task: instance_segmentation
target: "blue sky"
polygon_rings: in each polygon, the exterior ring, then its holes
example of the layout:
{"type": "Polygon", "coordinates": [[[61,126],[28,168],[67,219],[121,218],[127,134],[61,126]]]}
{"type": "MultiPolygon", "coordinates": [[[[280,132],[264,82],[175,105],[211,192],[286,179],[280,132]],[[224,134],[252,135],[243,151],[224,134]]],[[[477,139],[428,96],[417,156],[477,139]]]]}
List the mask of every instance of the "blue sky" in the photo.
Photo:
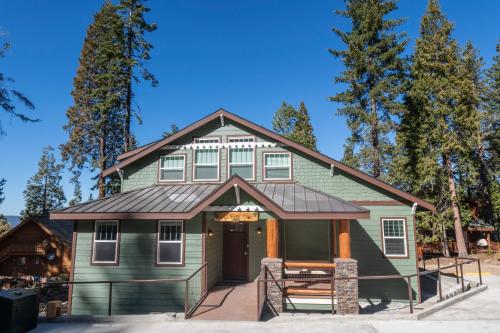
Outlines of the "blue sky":
{"type": "MultiPolygon", "coordinates": [[[[137,103],[140,107],[144,122],[142,126],[134,125],[134,131],[141,145],[156,139],[174,122],[182,127],[222,107],[268,128],[274,112],[284,100],[297,105],[301,100],[305,101],[310,113],[321,151],[337,159],[341,159],[344,141],[348,134],[344,118],[336,116],[336,105],[328,101],[328,97],[343,89],[332,81],[342,71],[342,64],[328,53],[328,48],[342,48],[341,43],[331,31],[332,27],[348,28],[348,22],[331,13],[343,7],[343,1],[269,0],[248,1],[220,0],[207,1],[197,0],[151,0],[148,5],[152,8],[149,19],[159,25],[158,30],[148,36],[154,47],[149,68],[159,79],[160,85],[155,89],[144,83],[137,88],[137,103]]],[[[36,111],[32,113],[43,120],[38,124],[24,124],[1,113],[2,124],[9,135],[0,138],[0,178],[7,178],[6,199],[0,208],[0,212],[10,215],[19,213],[24,204],[22,193],[29,177],[35,173],[42,148],[47,145],[57,146],[66,140],[66,134],[62,128],[66,121],[65,111],[71,104],[72,80],[78,64],[78,59],[86,29],[103,1],[22,0],[3,2],[0,14],[0,26],[13,46],[1,63],[0,71],[17,80],[12,87],[23,91],[36,104],[36,111]]],[[[479,49],[487,64],[491,64],[500,35],[497,16],[500,11],[500,1],[484,0],[441,0],[443,10],[455,25],[455,36],[462,44],[469,40],[479,49]]],[[[412,51],[420,20],[426,5],[426,0],[401,0],[395,16],[409,19],[400,29],[407,32],[412,41],[408,52],[412,51]]],[[[68,183],[69,173],[64,174],[64,186],[68,200],[72,197],[73,187],[68,183]]],[[[83,179],[84,199],[88,197],[91,184],[88,173],[83,179]]]]}

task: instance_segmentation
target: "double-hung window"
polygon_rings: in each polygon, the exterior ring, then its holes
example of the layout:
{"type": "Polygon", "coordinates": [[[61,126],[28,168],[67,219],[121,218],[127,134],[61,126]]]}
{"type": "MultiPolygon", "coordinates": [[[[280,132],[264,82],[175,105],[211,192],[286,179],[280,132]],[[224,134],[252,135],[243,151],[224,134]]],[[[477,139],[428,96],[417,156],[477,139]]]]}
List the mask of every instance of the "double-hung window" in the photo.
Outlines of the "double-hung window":
{"type": "Polygon", "coordinates": [[[264,153],[264,180],[291,180],[291,153],[285,152],[274,152],[272,153],[264,153]]]}
{"type": "Polygon", "coordinates": [[[252,145],[254,141],[254,137],[239,137],[237,138],[228,138],[228,142],[230,143],[228,163],[229,172],[229,176],[232,176],[236,174],[243,178],[247,180],[254,180],[254,146],[252,145]]]}
{"type": "Polygon", "coordinates": [[[195,148],[194,155],[194,181],[219,181],[219,148],[213,147],[220,142],[219,138],[199,138],[194,141],[197,147],[195,148]]]}
{"type": "Polygon", "coordinates": [[[119,221],[95,221],[94,234],[93,250],[92,261],[93,263],[112,264],[116,264],[118,261],[118,259],[119,221]]]}
{"type": "Polygon", "coordinates": [[[183,244],[184,240],[183,233],[183,221],[159,221],[158,229],[157,260],[157,264],[162,265],[181,265],[183,262],[183,244]]]}
{"type": "Polygon", "coordinates": [[[180,182],[185,181],[185,155],[169,155],[160,157],[159,176],[159,181],[172,182],[180,182]]]}
{"type": "Polygon", "coordinates": [[[407,257],[406,231],[406,223],[404,219],[392,218],[382,218],[383,244],[383,248],[385,256],[402,257],[407,257]]]}

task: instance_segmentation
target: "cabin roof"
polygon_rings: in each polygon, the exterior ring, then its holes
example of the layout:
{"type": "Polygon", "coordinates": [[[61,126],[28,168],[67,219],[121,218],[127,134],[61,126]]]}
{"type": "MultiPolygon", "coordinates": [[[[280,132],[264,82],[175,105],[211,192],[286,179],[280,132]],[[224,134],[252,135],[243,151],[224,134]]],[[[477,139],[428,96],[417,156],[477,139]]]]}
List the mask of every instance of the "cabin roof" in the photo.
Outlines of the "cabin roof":
{"type": "Polygon", "coordinates": [[[363,172],[340,162],[332,158],[311,149],[305,147],[282,136],[274,132],[227,111],[222,108],[215,112],[186,127],[178,132],[166,138],[155,141],[123,154],[119,156],[119,163],[103,171],[103,176],[107,176],[128,165],[176,140],[183,137],[210,122],[226,118],[242,126],[262,134],[322,162],[332,166],[368,183],[374,186],[390,193],[410,203],[416,203],[418,206],[428,210],[434,211],[435,207],[428,202],[403,191],[393,186],[363,172]]]}

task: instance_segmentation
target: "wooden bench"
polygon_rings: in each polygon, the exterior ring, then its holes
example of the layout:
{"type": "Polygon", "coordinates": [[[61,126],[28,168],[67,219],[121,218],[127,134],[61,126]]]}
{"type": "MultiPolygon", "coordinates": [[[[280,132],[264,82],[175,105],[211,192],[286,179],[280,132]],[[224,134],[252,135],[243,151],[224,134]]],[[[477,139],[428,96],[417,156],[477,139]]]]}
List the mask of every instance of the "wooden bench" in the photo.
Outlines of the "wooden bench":
{"type": "MultiPolygon", "coordinates": [[[[290,287],[285,289],[286,295],[293,296],[331,296],[332,294],[331,289],[327,289],[307,288],[298,288],[290,287]]],[[[334,296],[335,295],[335,291],[333,291],[334,296]]]]}

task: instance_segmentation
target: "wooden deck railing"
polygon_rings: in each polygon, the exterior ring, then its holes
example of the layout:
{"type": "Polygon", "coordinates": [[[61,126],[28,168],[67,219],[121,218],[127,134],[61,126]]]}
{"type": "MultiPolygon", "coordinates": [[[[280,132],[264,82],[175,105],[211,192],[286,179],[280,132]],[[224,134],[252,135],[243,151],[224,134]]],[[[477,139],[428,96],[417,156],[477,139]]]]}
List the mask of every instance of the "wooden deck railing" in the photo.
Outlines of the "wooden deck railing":
{"type": "MultiPolygon", "coordinates": [[[[483,285],[480,260],[475,258],[455,258],[455,263],[443,266],[438,263],[438,268],[409,275],[390,275],[368,276],[346,277],[335,277],[334,275],[321,277],[300,277],[276,279],[271,277],[264,278],[260,277],[257,282],[258,290],[258,318],[260,318],[262,309],[260,303],[264,304],[268,296],[264,293],[261,297],[261,292],[266,289],[268,284],[279,285],[282,293],[286,298],[287,285],[302,284],[308,287],[320,284],[325,286],[330,285],[330,288],[322,288],[322,296],[331,296],[332,314],[335,313],[334,305],[335,285],[335,281],[340,280],[401,280],[405,281],[407,285],[409,306],[409,312],[414,313],[413,298],[412,278],[438,273],[438,286],[439,300],[443,301],[441,282],[441,274],[446,270],[455,269],[455,272],[457,284],[461,283],[462,292],[465,292],[464,275],[462,266],[477,263],[479,279],[479,284],[483,285]],[[327,289],[330,293],[325,293],[327,289]]],[[[309,295],[315,293],[314,289],[309,295]]]]}
{"type": "Polygon", "coordinates": [[[12,244],[0,251],[0,262],[6,259],[12,255],[46,255],[46,246],[43,244],[12,244]]]}

